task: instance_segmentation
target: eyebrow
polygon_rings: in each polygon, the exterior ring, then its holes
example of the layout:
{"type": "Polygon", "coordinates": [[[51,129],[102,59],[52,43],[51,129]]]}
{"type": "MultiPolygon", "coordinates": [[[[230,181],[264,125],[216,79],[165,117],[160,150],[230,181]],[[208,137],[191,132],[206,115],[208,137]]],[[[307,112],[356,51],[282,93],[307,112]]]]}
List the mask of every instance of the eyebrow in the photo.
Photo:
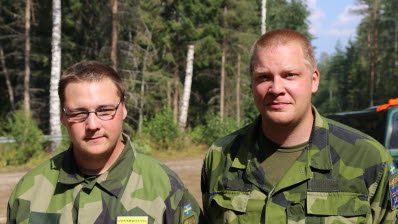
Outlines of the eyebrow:
{"type": "MultiPolygon", "coordinates": [[[[267,69],[262,68],[258,68],[254,70],[253,73],[256,74],[260,74],[269,73],[271,72],[267,69]]],[[[297,67],[293,66],[287,66],[289,67],[282,68],[283,73],[284,72],[288,72],[297,71],[299,70],[297,67]]]]}
{"type": "MultiPolygon", "coordinates": [[[[69,112],[82,111],[88,111],[88,109],[81,107],[77,107],[79,108],[69,109],[68,110],[69,112]]],[[[95,110],[100,108],[107,107],[115,107],[115,105],[109,104],[102,104],[98,106],[97,106],[95,110]]],[[[65,109],[67,109],[66,107],[65,109]]]]}

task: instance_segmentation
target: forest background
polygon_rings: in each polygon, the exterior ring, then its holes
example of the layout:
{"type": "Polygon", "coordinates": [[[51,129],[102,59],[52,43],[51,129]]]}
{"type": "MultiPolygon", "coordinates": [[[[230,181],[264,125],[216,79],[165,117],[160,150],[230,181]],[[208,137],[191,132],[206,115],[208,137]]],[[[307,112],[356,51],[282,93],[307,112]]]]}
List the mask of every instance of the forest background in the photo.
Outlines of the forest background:
{"type": "MultiPolygon", "coordinates": [[[[40,160],[46,152],[57,152],[67,149],[69,142],[65,130],[59,124],[59,106],[56,85],[61,72],[74,63],[84,60],[97,60],[112,66],[118,71],[127,85],[127,108],[129,112],[123,130],[130,135],[138,149],[149,154],[157,150],[182,150],[189,148],[206,147],[218,138],[251,122],[258,114],[251,97],[248,64],[251,45],[261,33],[262,1],[258,0],[51,0],[0,0],[0,97],[0,136],[7,140],[16,141],[0,144],[0,168],[40,160]],[[186,106],[186,89],[189,90],[187,117],[185,121],[182,115],[186,106]],[[188,45],[194,54],[193,59],[187,60],[188,45]],[[191,87],[187,88],[186,76],[192,75],[191,87]],[[42,135],[52,135],[51,141],[42,135]],[[191,71],[188,61],[193,62],[191,71]],[[63,137],[60,143],[59,136],[63,137]]],[[[337,112],[357,110],[384,103],[389,99],[398,97],[398,12],[398,0],[358,0],[356,4],[362,4],[361,10],[351,12],[363,15],[355,39],[350,40],[346,47],[336,46],[336,52],[331,55],[323,54],[318,62],[321,78],[320,90],[313,97],[313,104],[325,115],[337,112]]],[[[305,1],[295,0],[266,0],[266,29],[286,28],[296,30],[312,39],[317,38],[310,34],[308,17],[310,13],[305,1]]]]}

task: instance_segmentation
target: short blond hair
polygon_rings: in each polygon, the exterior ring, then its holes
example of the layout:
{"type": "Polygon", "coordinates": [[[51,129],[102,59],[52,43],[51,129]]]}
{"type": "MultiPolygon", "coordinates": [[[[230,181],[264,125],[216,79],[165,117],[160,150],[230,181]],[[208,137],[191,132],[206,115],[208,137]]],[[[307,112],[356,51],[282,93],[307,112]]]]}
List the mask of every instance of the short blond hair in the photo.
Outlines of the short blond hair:
{"type": "Polygon", "coordinates": [[[292,30],[284,29],[277,29],[265,33],[256,40],[251,49],[250,66],[250,74],[253,74],[254,67],[257,60],[257,54],[258,50],[262,49],[266,49],[273,48],[278,46],[285,45],[292,42],[298,42],[301,46],[304,56],[304,62],[308,67],[311,70],[316,68],[316,60],[314,55],[314,51],[310,42],[308,38],[302,34],[298,32],[292,30]]]}

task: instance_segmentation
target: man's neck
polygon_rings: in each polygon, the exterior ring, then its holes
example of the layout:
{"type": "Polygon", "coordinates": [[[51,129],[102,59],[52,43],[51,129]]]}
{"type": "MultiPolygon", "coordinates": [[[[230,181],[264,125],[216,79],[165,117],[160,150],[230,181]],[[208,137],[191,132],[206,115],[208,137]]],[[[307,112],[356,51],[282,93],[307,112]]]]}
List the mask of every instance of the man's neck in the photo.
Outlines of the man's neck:
{"type": "Polygon", "coordinates": [[[124,148],[124,143],[122,142],[118,142],[118,143],[115,147],[115,148],[111,153],[107,155],[103,155],[96,157],[95,157],[91,155],[82,156],[82,155],[77,156],[74,154],[75,159],[79,167],[79,169],[83,174],[90,175],[98,175],[103,173],[107,171],[115,162],[118,159],[122,152],[124,148]]]}
{"type": "Polygon", "coordinates": [[[307,142],[310,138],[312,130],[315,117],[311,112],[311,115],[306,117],[302,121],[297,124],[293,125],[282,125],[269,122],[262,118],[262,129],[265,136],[274,142],[282,146],[292,146],[307,142]]]}

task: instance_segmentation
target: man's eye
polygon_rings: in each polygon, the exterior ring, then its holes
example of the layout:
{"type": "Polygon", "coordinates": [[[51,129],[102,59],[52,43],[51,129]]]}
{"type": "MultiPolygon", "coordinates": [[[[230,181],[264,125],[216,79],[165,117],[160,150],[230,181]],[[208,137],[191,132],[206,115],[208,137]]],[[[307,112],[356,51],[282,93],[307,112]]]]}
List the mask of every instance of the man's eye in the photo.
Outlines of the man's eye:
{"type": "Polygon", "coordinates": [[[286,78],[292,78],[298,75],[293,73],[292,73],[288,73],[284,76],[286,76],[286,78]]]}
{"type": "Polygon", "coordinates": [[[82,111],[77,111],[75,112],[71,112],[67,114],[69,117],[76,117],[85,116],[86,114],[86,112],[82,111]]]}
{"type": "Polygon", "coordinates": [[[97,115],[101,116],[105,116],[112,115],[114,113],[115,109],[116,108],[110,107],[112,108],[101,108],[97,109],[97,115]]]}
{"type": "Polygon", "coordinates": [[[110,112],[114,110],[114,108],[100,108],[96,110],[98,111],[96,112],[110,112]]]}
{"type": "Polygon", "coordinates": [[[270,78],[270,76],[268,75],[261,75],[257,76],[257,79],[260,80],[269,80],[270,78]]]}

